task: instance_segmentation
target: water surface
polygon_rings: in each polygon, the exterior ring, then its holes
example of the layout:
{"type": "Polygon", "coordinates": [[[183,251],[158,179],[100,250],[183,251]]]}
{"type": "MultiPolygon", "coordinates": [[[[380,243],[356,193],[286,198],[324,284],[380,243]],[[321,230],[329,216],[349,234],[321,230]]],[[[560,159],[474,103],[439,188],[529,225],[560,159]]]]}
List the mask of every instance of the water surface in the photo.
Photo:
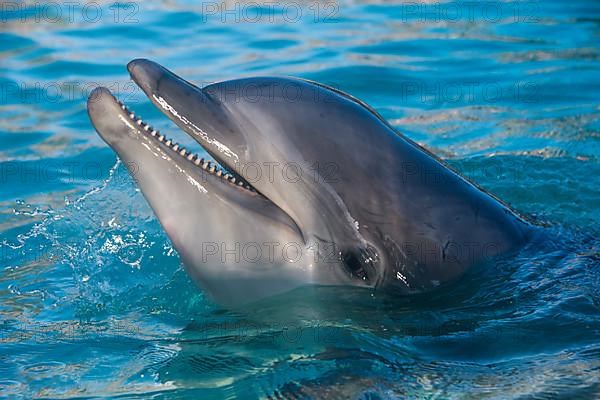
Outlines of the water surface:
{"type": "Polygon", "coordinates": [[[0,25],[0,245],[0,396],[29,398],[124,397],[279,398],[593,398],[600,395],[600,245],[597,226],[600,214],[600,2],[577,1],[429,3],[364,1],[252,3],[147,2],[69,6],[59,2],[51,9],[37,3],[2,9],[0,25]],[[252,310],[225,310],[214,304],[188,280],[177,255],[131,178],[90,126],[84,102],[92,87],[106,85],[156,127],[170,133],[175,130],[130,82],[124,65],[135,57],[152,58],[198,84],[253,75],[291,75],[316,80],[346,91],[370,104],[404,134],[423,145],[548,231],[547,238],[470,273],[459,283],[430,295],[392,299],[339,289],[301,289],[252,310]]]}

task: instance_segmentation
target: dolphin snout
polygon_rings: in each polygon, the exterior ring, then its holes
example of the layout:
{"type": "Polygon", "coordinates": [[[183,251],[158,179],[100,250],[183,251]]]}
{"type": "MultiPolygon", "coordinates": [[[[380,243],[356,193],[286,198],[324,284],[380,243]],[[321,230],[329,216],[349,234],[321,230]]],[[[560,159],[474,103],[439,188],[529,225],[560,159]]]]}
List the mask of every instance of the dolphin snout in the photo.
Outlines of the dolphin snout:
{"type": "Polygon", "coordinates": [[[139,59],[134,59],[127,64],[127,68],[131,76],[138,85],[146,92],[158,89],[161,78],[165,76],[168,72],[158,64],[146,59],[141,58],[139,59]]]}

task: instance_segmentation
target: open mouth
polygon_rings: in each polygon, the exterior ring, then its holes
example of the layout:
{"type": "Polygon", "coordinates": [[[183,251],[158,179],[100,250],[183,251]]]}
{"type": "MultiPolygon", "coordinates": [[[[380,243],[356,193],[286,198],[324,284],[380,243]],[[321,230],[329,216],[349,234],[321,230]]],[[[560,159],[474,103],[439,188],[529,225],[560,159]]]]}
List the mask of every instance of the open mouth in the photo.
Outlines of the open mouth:
{"type": "Polygon", "coordinates": [[[172,153],[173,157],[178,157],[184,160],[197,169],[200,174],[209,174],[221,178],[222,182],[226,184],[230,184],[254,193],[258,192],[253,186],[238,174],[225,168],[215,161],[206,157],[201,157],[196,153],[189,150],[152,127],[127,106],[112,96],[123,111],[125,115],[131,123],[138,126],[140,131],[144,135],[172,153]]]}
{"type": "Polygon", "coordinates": [[[220,161],[225,156],[218,152],[226,146],[209,136],[208,131],[218,135],[223,130],[223,126],[213,127],[214,119],[222,124],[227,119],[215,117],[215,108],[220,104],[214,102],[200,103],[195,98],[204,96],[202,90],[183,83],[177,78],[170,78],[169,82],[185,89],[191,88],[189,94],[178,91],[164,91],[166,79],[159,77],[153,80],[151,87],[138,76],[135,80],[154,104],[211,157],[202,156],[155,129],[113,95],[107,88],[98,87],[90,95],[88,101],[88,114],[98,134],[117,154],[124,163],[168,233],[177,238],[192,234],[181,227],[198,223],[222,228],[244,223],[235,220],[247,219],[247,225],[252,226],[252,220],[260,220],[276,229],[286,230],[294,237],[304,240],[300,229],[292,217],[246,179],[237,171],[235,161],[220,161]],[[193,118],[198,119],[192,128],[200,130],[201,135],[187,126],[181,126],[182,120],[186,122],[193,118]],[[157,97],[176,105],[166,108],[155,102],[157,97]]]}

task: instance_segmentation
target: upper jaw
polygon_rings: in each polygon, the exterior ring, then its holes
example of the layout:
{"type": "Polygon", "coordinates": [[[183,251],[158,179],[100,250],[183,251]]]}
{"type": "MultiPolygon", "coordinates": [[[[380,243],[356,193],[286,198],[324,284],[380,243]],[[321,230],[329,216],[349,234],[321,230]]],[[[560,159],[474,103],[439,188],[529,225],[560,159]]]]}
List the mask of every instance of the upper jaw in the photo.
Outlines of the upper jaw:
{"type": "Polygon", "coordinates": [[[245,149],[245,140],[240,133],[235,121],[220,102],[202,89],[176,75],[160,65],[147,59],[135,59],[128,63],[127,67],[131,77],[156,107],[201,145],[212,157],[233,173],[240,160],[238,153],[245,149]]]}

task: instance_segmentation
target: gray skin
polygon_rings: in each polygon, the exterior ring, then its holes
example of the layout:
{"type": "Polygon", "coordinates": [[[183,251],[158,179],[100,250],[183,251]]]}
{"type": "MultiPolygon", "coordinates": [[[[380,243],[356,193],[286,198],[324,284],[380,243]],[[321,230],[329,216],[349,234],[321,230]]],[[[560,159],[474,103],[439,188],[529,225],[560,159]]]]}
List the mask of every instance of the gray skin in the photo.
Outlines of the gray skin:
{"type": "Polygon", "coordinates": [[[317,83],[294,78],[263,77],[234,80],[199,88],[152,61],[140,59],[128,63],[129,73],[153,103],[237,179],[235,184],[202,168],[168,144],[151,135],[152,128],[129,114],[105,88],[97,88],[88,99],[88,113],[98,133],[124,161],[175,247],[191,277],[218,302],[227,305],[239,305],[308,285],[350,285],[406,294],[428,291],[460,277],[469,267],[489,257],[514,249],[528,239],[533,228],[506,205],[464,178],[422,147],[400,134],[367,105],[349,95],[317,83]]]}

